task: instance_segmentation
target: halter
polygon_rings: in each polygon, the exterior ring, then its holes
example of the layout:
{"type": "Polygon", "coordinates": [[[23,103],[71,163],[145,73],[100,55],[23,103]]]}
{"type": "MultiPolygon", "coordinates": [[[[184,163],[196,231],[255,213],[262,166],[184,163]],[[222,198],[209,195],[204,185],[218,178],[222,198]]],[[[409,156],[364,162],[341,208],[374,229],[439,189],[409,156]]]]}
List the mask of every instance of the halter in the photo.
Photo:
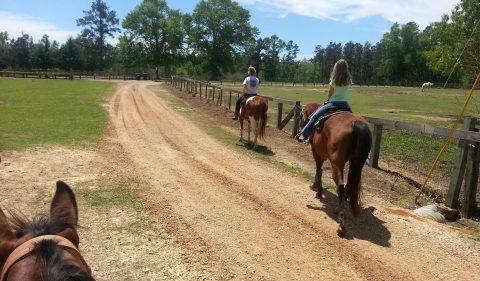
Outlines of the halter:
{"type": "Polygon", "coordinates": [[[90,275],[90,268],[84,259],[80,254],[76,246],[72,242],[65,238],[61,236],[57,235],[44,235],[42,236],[35,237],[23,243],[12,252],[8,257],[3,267],[0,278],[0,281],[5,281],[9,270],[15,263],[21,260],[27,256],[31,253],[38,242],[45,240],[49,240],[53,241],[57,243],[57,245],[61,246],[71,254],[79,259],[84,266],[90,275]]]}

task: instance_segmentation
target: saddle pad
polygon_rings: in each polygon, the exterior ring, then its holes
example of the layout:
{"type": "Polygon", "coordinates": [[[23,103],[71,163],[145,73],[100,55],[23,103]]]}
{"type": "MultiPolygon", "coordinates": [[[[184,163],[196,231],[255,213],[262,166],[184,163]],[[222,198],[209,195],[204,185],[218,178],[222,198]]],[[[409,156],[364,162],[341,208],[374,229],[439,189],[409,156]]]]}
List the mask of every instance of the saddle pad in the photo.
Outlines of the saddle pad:
{"type": "Polygon", "coordinates": [[[323,128],[325,121],[332,116],[343,113],[351,113],[351,110],[341,109],[334,109],[330,111],[327,111],[327,113],[319,118],[315,123],[314,125],[314,129],[318,131],[321,131],[323,128]]]}

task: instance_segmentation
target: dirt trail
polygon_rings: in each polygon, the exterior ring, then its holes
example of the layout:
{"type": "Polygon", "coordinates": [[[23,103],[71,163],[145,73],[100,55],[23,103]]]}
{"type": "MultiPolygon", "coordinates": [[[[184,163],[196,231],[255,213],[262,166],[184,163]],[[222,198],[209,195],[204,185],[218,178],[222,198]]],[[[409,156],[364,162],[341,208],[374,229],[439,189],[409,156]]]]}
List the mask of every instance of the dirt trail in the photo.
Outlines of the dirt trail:
{"type": "MultiPolygon", "coordinates": [[[[336,235],[337,224],[335,218],[336,196],[327,191],[325,202],[316,201],[307,181],[286,174],[261,161],[229,148],[204,132],[161,97],[172,95],[163,86],[149,82],[130,81],[119,83],[109,102],[111,126],[98,151],[57,148],[43,148],[25,152],[3,153],[0,165],[0,206],[12,206],[27,213],[27,217],[38,211],[38,204],[48,208],[55,179],[63,179],[72,184],[93,191],[97,189],[95,180],[107,176],[114,177],[138,178],[142,187],[135,190],[142,199],[143,206],[140,210],[130,206],[113,205],[106,208],[91,206],[80,196],[80,223],[85,227],[80,229],[81,249],[98,280],[470,280],[480,280],[480,242],[451,227],[413,216],[411,212],[396,208],[382,199],[365,192],[363,198],[364,208],[358,218],[347,217],[348,236],[342,239],[336,235]],[[132,225],[141,225],[138,229],[131,230],[132,225]],[[152,93],[151,85],[160,90],[152,93]]],[[[364,185],[368,185],[376,179],[364,179],[364,185]]],[[[284,155],[283,151],[274,151],[278,155],[284,155]]]]}
{"type": "Polygon", "coordinates": [[[479,244],[444,226],[410,217],[397,217],[383,207],[365,209],[361,217],[355,220],[349,219],[350,236],[346,239],[339,238],[335,231],[337,226],[333,212],[336,201],[335,196],[328,196],[324,204],[314,199],[307,182],[284,174],[266,164],[227,148],[198,128],[171,107],[148,88],[148,83],[127,82],[122,84],[112,99],[112,118],[119,142],[150,184],[151,188],[144,191],[145,198],[154,209],[167,230],[188,254],[195,265],[209,270],[217,279],[304,280],[428,280],[471,280],[480,276],[479,260],[479,244]]]}

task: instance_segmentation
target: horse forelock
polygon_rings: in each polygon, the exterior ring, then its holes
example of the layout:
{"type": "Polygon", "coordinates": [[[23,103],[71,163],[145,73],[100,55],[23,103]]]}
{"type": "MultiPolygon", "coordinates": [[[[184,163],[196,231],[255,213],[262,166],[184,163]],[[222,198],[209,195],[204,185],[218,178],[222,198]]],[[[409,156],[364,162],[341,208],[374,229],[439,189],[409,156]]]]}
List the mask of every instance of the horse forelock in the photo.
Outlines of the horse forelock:
{"type": "Polygon", "coordinates": [[[74,245],[63,238],[53,235],[46,235],[28,240],[16,249],[11,255],[4,265],[1,280],[37,280],[60,281],[70,280],[83,281],[94,281],[89,267],[74,245]]]}
{"type": "Polygon", "coordinates": [[[86,281],[90,281],[94,280],[89,273],[77,266],[66,261],[65,256],[67,249],[57,244],[57,242],[50,240],[42,240],[36,244],[33,250],[33,254],[35,255],[36,261],[41,271],[42,280],[56,281],[67,280],[86,281]]]}

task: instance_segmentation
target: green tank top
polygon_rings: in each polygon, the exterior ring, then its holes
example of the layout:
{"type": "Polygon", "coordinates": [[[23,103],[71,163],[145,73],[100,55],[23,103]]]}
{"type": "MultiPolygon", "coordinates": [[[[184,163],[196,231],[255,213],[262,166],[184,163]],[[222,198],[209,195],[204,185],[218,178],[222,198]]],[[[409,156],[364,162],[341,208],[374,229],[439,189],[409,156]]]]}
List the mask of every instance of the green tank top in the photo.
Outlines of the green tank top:
{"type": "Polygon", "coordinates": [[[332,96],[330,97],[329,101],[343,101],[348,102],[348,93],[350,89],[350,87],[348,86],[338,86],[333,84],[333,82],[331,82],[330,85],[331,86],[334,88],[334,92],[332,96]]]}

